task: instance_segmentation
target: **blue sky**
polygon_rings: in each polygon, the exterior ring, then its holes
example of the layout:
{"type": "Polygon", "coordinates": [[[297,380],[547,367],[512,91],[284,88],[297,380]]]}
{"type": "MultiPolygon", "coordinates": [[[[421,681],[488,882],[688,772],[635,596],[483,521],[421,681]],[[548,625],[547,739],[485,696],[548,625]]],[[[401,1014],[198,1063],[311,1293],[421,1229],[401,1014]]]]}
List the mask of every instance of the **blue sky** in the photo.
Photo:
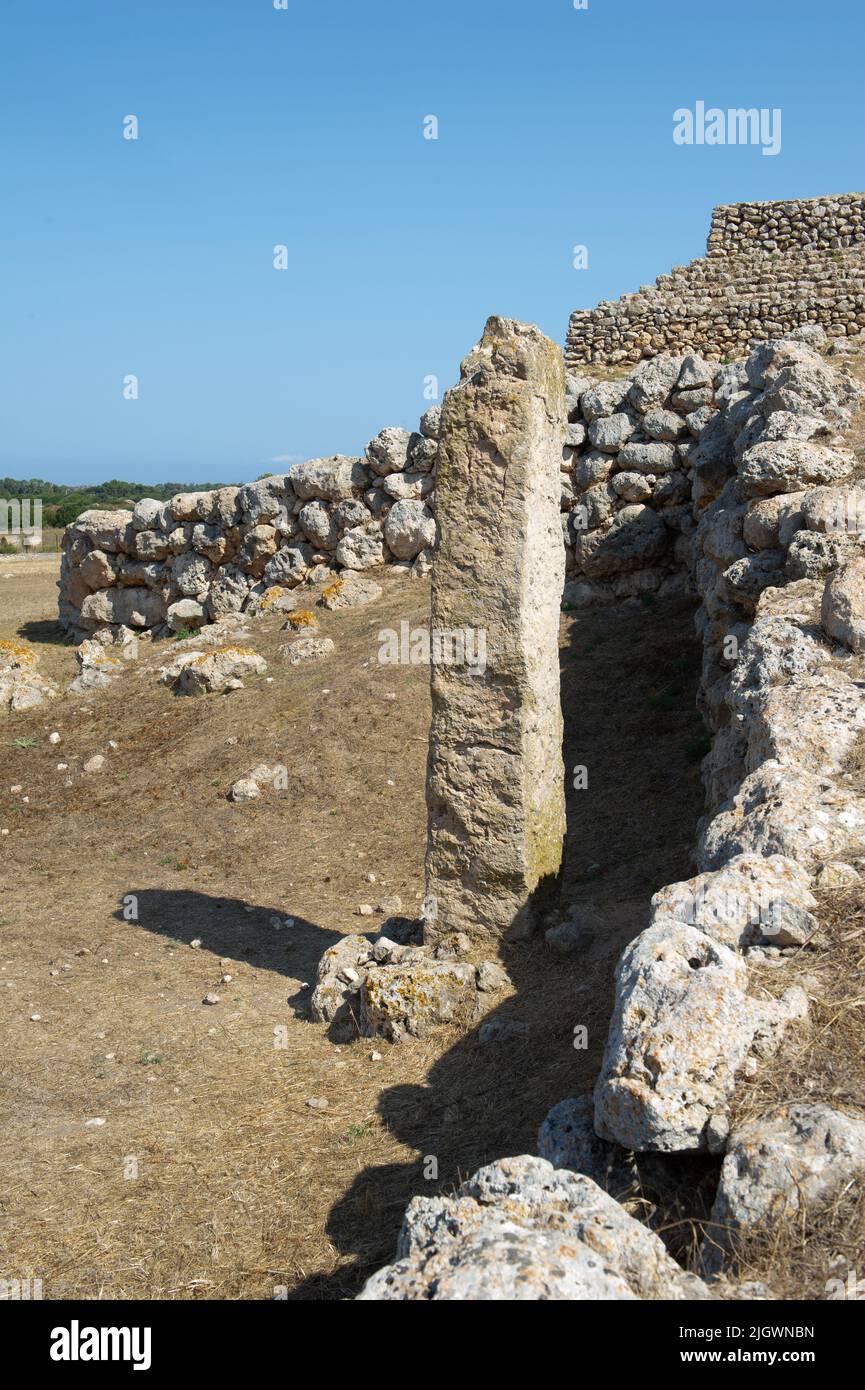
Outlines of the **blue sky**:
{"type": "Polygon", "coordinates": [[[617,296],[702,253],[713,204],[862,189],[864,7],[849,0],[721,0],[696,7],[671,0],[590,0],[586,12],[563,0],[293,0],[281,11],[260,0],[7,0],[0,29],[3,314],[0,342],[0,473],[70,482],[248,479],[286,459],[338,452],[357,453],[384,424],[416,425],[430,374],[446,389],[491,312],[533,321],[561,342],[570,310],[617,296]],[[774,159],[751,147],[679,147],[672,141],[673,111],[702,99],[710,105],[782,108],[784,146],[774,159]],[[122,139],[122,121],[130,113],[140,121],[138,141],[122,139]],[[572,246],[589,247],[589,270],[572,268],[572,246]],[[439,140],[423,140],[423,118],[438,117],[439,140]],[[122,398],[127,373],[139,377],[139,399],[122,398]],[[273,269],[275,244],[288,246],[288,270],[273,269]]]}

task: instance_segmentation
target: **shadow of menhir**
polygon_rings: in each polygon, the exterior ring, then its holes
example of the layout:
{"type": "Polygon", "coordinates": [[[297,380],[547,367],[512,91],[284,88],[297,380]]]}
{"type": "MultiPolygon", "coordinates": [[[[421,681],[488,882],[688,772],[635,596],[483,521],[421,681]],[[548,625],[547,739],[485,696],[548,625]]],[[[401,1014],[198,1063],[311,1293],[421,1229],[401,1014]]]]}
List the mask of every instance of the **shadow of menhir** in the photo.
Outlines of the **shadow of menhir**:
{"type": "Polygon", "coordinates": [[[34,620],[23,622],[17,629],[18,636],[27,641],[40,644],[72,645],[72,637],[65,630],[57,620],[34,620]]]}
{"type": "MultiPolygon", "coordinates": [[[[132,889],[124,897],[124,903],[134,900],[133,908],[121,906],[114,915],[117,919],[168,939],[189,945],[195,940],[201,940],[201,949],[216,956],[254,964],[256,968],[273,971],[291,979],[314,979],[320,956],[342,936],[299,917],[294,917],[283,907],[266,907],[231,898],[219,898],[191,890],[132,889]],[[136,917],[127,915],[134,909],[136,917]]],[[[310,990],[295,994],[290,1001],[298,1015],[308,1016],[310,990]]]]}
{"type": "Polygon", "coordinates": [[[418,1155],[411,1164],[366,1168],[331,1211],[326,1232],[338,1251],[354,1259],[329,1276],[313,1276],[289,1294],[296,1299],[352,1298],[375,1270],[392,1261],[404,1209],[412,1196],[446,1194],[486,1162],[537,1150],[537,1131],[552,1105],[590,1090],[597,1076],[608,1030],[615,966],[624,945],[648,925],[650,897],[663,884],[689,876],[695,825],[703,806],[699,767],[691,750],[704,731],[695,704],[701,657],[690,600],[672,600],[657,604],[586,611],[564,617],[562,645],[562,698],[565,727],[567,822],[560,910],[587,909],[598,915],[595,936],[572,955],[555,955],[542,937],[500,944],[498,953],[516,992],[491,1009],[483,1021],[516,1021],[529,1027],[507,1041],[481,1043],[481,1023],[474,1026],[431,1065],[426,1085],[399,1085],[382,1092],[377,1110],[386,1128],[418,1155]],[[588,768],[588,787],[575,789],[572,771],[577,764],[588,768]],[[586,1029],[587,1046],[578,1052],[574,1044],[578,1025],[586,1029]]]}

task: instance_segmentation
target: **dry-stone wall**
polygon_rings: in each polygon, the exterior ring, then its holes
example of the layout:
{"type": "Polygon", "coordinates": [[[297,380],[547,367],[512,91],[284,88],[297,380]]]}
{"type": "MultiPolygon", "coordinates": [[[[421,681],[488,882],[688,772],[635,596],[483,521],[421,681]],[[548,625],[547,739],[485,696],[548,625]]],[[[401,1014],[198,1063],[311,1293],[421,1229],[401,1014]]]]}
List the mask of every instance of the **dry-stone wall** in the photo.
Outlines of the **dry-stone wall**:
{"type": "Polygon", "coordinates": [[[144,499],[130,512],[86,512],[64,532],[60,587],[60,621],[79,641],[98,630],[128,628],[148,631],[157,637],[215,622],[242,611],[252,613],[279,603],[281,595],[305,582],[325,583],[335,572],[369,570],[386,563],[412,564],[425,572],[436,536],[433,512],[439,407],[425,413],[418,433],[386,427],[368,445],[363,458],[337,456],[306,461],[285,475],[276,475],[242,487],[178,495],[166,503],[144,499]]]}
{"type": "Polygon", "coordinates": [[[856,336],[865,331],[865,194],[846,195],[791,202],[750,203],[715,208],[706,258],[698,259],[617,300],[572,313],[565,357],[570,370],[585,364],[632,362],[670,348],[680,351],[688,348],[713,358],[743,353],[760,340],[783,336],[802,324],[818,324],[832,337],[856,336]]]}

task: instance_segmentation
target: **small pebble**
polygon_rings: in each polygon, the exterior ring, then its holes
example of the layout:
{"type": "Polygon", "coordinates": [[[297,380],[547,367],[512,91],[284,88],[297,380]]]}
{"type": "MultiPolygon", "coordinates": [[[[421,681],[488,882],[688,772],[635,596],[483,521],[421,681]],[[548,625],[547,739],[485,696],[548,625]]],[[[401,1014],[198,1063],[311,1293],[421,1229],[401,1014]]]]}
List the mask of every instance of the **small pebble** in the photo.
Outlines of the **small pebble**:
{"type": "Polygon", "coordinates": [[[319,1110],[326,1110],[329,1106],[327,1099],[321,1098],[309,1098],[306,1103],[308,1108],[319,1110]]]}
{"type": "Polygon", "coordinates": [[[382,1060],[382,1054],[377,1051],[373,1051],[370,1055],[370,1061],[377,1062],[382,1060]]]}
{"type": "Polygon", "coordinates": [[[220,996],[214,992],[208,992],[204,997],[202,1002],[206,1005],[217,1005],[220,1001],[220,996]]]}
{"type": "Polygon", "coordinates": [[[199,938],[194,938],[190,943],[191,949],[200,949],[202,945],[202,940],[199,938]]]}
{"type": "Polygon", "coordinates": [[[59,732],[55,731],[49,735],[48,740],[49,744],[55,745],[60,743],[61,739],[59,732]]]}
{"type": "Polygon", "coordinates": [[[373,907],[368,904],[360,904],[357,910],[357,914],[363,916],[369,916],[373,915],[373,907]]]}
{"type": "Polygon", "coordinates": [[[232,974],[224,974],[221,978],[221,983],[226,984],[231,983],[233,978],[232,974]]]}
{"type": "Polygon", "coordinates": [[[30,1015],[30,1021],[41,1021],[42,1017],[40,1013],[34,1013],[30,1015]]]}
{"type": "Polygon", "coordinates": [[[104,1126],[106,1122],[104,1118],[96,1117],[86,1121],[84,1125],[91,1127],[99,1127],[104,1126]]]}

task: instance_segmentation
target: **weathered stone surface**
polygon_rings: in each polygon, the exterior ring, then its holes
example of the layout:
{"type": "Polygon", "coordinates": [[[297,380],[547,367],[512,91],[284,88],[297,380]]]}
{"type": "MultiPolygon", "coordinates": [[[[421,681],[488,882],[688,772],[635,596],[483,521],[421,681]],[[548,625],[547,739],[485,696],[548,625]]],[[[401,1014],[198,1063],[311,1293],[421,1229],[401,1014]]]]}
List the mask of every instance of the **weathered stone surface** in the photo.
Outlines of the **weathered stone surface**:
{"type": "Polygon", "coordinates": [[[362,1031],[369,1036],[381,1036],[395,1041],[405,1033],[422,1039],[438,1026],[470,1014],[476,994],[476,973],[474,965],[448,960],[433,960],[419,955],[415,959],[401,961],[397,970],[387,966],[371,966],[365,975],[360,1001],[362,1031]]]}
{"type": "Polygon", "coordinates": [[[163,675],[163,682],[172,685],[176,695],[196,696],[225,690],[229,681],[239,679],[245,675],[265,673],[267,669],[266,660],[250,649],[239,647],[227,646],[208,653],[187,653],[182,668],[172,675],[163,675]]]}
{"type": "Polygon", "coordinates": [[[735,1250],[736,1241],[757,1233],[768,1236],[775,1224],[804,1210],[811,1221],[849,1182],[865,1178],[865,1121],[841,1113],[824,1104],[793,1104],[780,1106],[734,1132],[730,1138],[703,1252],[703,1265],[712,1271],[718,1268],[726,1251],[735,1250]]]}
{"type": "Polygon", "coordinates": [[[822,626],[827,634],[857,653],[865,652],[865,557],[852,559],[841,566],[827,577],[823,596],[821,614],[822,626]]]}
{"type": "Polygon", "coordinates": [[[276,586],[293,587],[302,582],[308,575],[312,566],[313,551],[307,543],[286,545],[276,552],[268,562],[263,572],[262,578],[267,587],[276,586]]]}
{"type": "Polygon", "coordinates": [[[628,414],[623,411],[613,415],[596,419],[588,426],[588,437],[593,447],[603,452],[615,454],[624,446],[634,433],[636,426],[628,414]]]}
{"type": "Polygon", "coordinates": [[[322,607],[333,610],[363,606],[380,598],[383,592],[381,586],[371,579],[350,574],[346,578],[333,581],[323,589],[319,602],[322,607]]]}
{"type": "Polygon", "coordinates": [[[337,547],[335,556],[337,563],[350,570],[362,571],[384,564],[385,556],[382,533],[377,526],[366,525],[352,528],[345,532],[337,547]]]}
{"type": "Polygon", "coordinates": [[[676,467],[677,455],[674,446],[668,443],[653,442],[649,443],[628,443],[619,452],[619,462],[625,468],[648,474],[657,474],[670,472],[676,467]]]}
{"type": "Polygon", "coordinates": [[[84,537],[89,541],[91,547],[107,552],[119,552],[131,548],[133,536],[133,513],[129,511],[105,511],[93,509],[83,512],[67,530],[65,536],[67,543],[72,543],[78,537],[84,537]]]}
{"type": "Polygon", "coordinates": [[[595,1119],[597,1134],[630,1149],[663,1151],[698,1150],[707,1148],[706,1128],[714,1113],[725,1106],[733,1092],[737,1073],[753,1047],[768,1052],[790,1018],[803,1016],[808,1007],[802,990],[792,990],[780,1001],[759,1001],[746,995],[746,968],[743,959],[696,928],[663,919],[642,933],[623,953],[616,972],[616,995],[607,1046],[595,1093],[595,1119]]]}
{"type": "Polygon", "coordinates": [[[332,639],[326,638],[306,637],[286,644],[279,649],[279,654],[290,665],[297,665],[326,658],[332,655],[335,650],[335,645],[332,639]]]}
{"type": "Polygon", "coordinates": [[[865,801],[829,778],[769,761],[748,776],[734,797],[724,805],[702,834],[697,849],[697,862],[700,870],[719,869],[733,857],[747,852],[765,856],[780,854],[813,871],[817,863],[828,858],[844,859],[848,846],[865,836],[865,801]]]}
{"type": "Polygon", "coordinates": [[[686,881],[666,885],[652,897],[652,921],[674,920],[697,928],[715,941],[735,951],[762,942],[779,946],[791,944],[790,929],[793,923],[806,937],[816,929],[817,923],[813,913],[816,903],[809,889],[809,874],[794,861],[779,855],[764,857],[752,854],[744,854],[733,858],[718,871],[698,875],[686,881]]]}
{"type": "Polygon", "coordinates": [[[429,507],[421,501],[403,500],[395,503],[389,512],[384,524],[384,538],[392,554],[401,560],[412,560],[425,548],[434,546],[436,539],[436,521],[429,507]]]}
{"type": "Polygon", "coordinates": [[[361,935],[351,935],[342,938],[325,952],[318,966],[317,982],[311,998],[311,1015],[314,1021],[330,1023],[346,1021],[353,1016],[359,1024],[360,1012],[360,992],[366,973],[365,965],[373,959],[371,942],[361,935]]]}
{"type": "Polygon", "coordinates": [[[540,1128],[538,1136],[538,1155],[557,1169],[567,1169],[587,1176],[612,1196],[617,1198],[633,1189],[635,1176],[633,1156],[616,1144],[599,1137],[594,1129],[594,1101],[591,1093],[561,1102],[550,1110],[540,1128]]]}
{"type": "Polygon", "coordinates": [[[589,1178],[576,1173],[555,1170],[542,1159],[526,1156],[506,1159],[478,1171],[452,1198],[414,1198],[407,1209],[397,1249],[397,1262],[373,1275],[359,1296],[359,1300],[453,1301],[699,1299],[709,1297],[705,1284],[676,1265],[657,1236],[633,1218],[589,1178]]]}
{"type": "Polygon", "coordinates": [[[865,531],[865,486],[857,483],[850,486],[824,487],[814,489],[805,493],[802,502],[803,524],[811,531],[826,534],[838,533],[849,534],[858,534],[865,531]]]}
{"type": "Polygon", "coordinates": [[[757,496],[796,492],[815,485],[832,483],[849,474],[855,464],[855,456],[843,450],[837,450],[825,445],[801,440],[760,442],[746,451],[739,468],[739,474],[748,495],[757,496]]]}
{"type": "Polygon", "coordinates": [[[575,543],[575,553],[579,564],[590,578],[601,578],[642,569],[648,564],[664,555],[670,549],[670,534],[660,517],[649,506],[627,505],[615,514],[609,525],[577,536],[575,543]]]}
{"type": "Polygon", "coordinates": [[[440,538],[433,576],[432,630],[485,633],[486,670],[451,664],[432,664],[433,707],[428,778],[427,929],[429,940],[457,929],[480,941],[532,929],[534,892],[559,872],[564,830],[562,723],[559,689],[558,616],[564,579],[564,553],[559,516],[559,465],[565,421],[564,374],[560,351],[535,328],[492,317],[481,342],[463,364],[461,380],[443,401],[438,465],[437,510],[440,538]]]}
{"type": "Polygon", "coordinates": [[[402,472],[406,469],[411,438],[408,431],[399,427],[385,427],[374,439],[369,442],[366,448],[366,456],[374,473],[381,476],[402,472]]]}
{"type": "Polygon", "coordinates": [[[293,489],[297,496],[304,500],[322,499],[336,503],[348,498],[360,498],[369,486],[369,472],[359,459],[342,456],[309,460],[295,466],[290,476],[293,489]]]}
{"type": "Polygon", "coordinates": [[[93,628],[107,624],[141,628],[155,626],[164,621],[166,616],[166,606],[163,598],[156,592],[147,588],[126,587],[100,590],[86,597],[81,607],[81,625],[93,628]]]}

